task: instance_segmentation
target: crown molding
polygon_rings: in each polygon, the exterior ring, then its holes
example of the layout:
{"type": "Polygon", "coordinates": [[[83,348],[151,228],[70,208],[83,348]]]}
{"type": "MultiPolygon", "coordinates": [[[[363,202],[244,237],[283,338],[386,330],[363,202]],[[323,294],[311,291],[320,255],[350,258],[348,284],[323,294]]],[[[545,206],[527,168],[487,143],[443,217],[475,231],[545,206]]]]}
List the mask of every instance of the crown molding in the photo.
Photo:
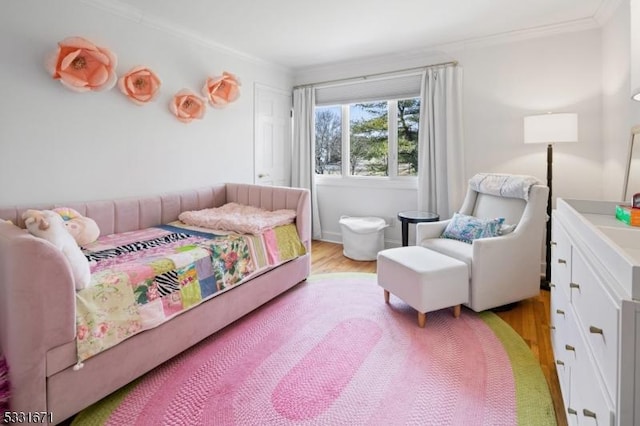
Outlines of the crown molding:
{"type": "MultiPolygon", "coordinates": [[[[623,0],[604,0],[594,15],[594,19],[602,26],[611,18],[621,4],[623,0]]],[[[630,0],[624,0],[628,2],[630,0]]]]}
{"type": "Polygon", "coordinates": [[[600,24],[592,17],[571,21],[519,30],[511,31],[449,43],[433,46],[439,50],[448,52],[468,49],[469,48],[478,48],[501,44],[511,43],[540,38],[567,33],[583,31],[599,28],[600,24]]]}
{"type": "Polygon", "coordinates": [[[88,5],[112,14],[163,32],[182,39],[201,45],[205,47],[243,60],[258,65],[269,67],[285,73],[292,73],[291,68],[231,48],[201,36],[189,30],[182,26],[171,23],[166,20],[154,16],[146,15],[140,10],[119,0],[79,0],[88,5]]]}
{"type": "Polygon", "coordinates": [[[146,15],[139,9],[120,0],[79,0],[88,5],[143,25],[201,45],[213,50],[259,65],[269,67],[285,73],[293,74],[294,78],[299,75],[314,74],[319,70],[355,69],[365,66],[383,67],[388,66],[389,60],[425,63],[425,57],[435,56],[451,60],[451,54],[461,50],[486,47],[493,45],[509,43],[550,36],[563,33],[576,32],[599,28],[613,15],[623,0],[603,0],[600,6],[592,17],[555,24],[476,37],[448,43],[430,45],[400,53],[395,53],[300,67],[289,67],[233,49],[197,34],[182,26],[176,25],[158,17],[146,15]]]}
{"type": "Polygon", "coordinates": [[[79,0],[88,5],[127,19],[137,23],[141,23],[143,18],[143,13],[138,9],[130,5],[117,0],[110,1],[108,0],[79,0]]]}
{"type": "Polygon", "coordinates": [[[559,34],[589,30],[599,28],[600,24],[592,17],[573,21],[521,30],[512,31],[485,36],[467,39],[449,43],[433,45],[407,51],[367,57],[350,60],[319,64],[306,67],[294,68],[294,84],[309,84],[322,75],[330,75],[342,78],[346,76],[351,76],[368,69],[374,69],[383,71],[412,66],[426,66],[432,63],[452,60],[456,60],[455,53],[461,51],[472,48],[474,49],[552,36],[559,34]]]}

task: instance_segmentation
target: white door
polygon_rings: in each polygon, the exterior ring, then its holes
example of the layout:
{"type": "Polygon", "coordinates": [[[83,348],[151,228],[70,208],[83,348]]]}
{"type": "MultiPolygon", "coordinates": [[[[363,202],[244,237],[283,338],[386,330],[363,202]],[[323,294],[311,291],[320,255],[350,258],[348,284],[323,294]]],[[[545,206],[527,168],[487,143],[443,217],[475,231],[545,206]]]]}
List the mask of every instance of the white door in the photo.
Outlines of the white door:
{"type": "Polygon", "coordinates": [[[261,85],[256,83],[254,90],[254,98],[255,106],[254,119],[255,123],[254,148],[255,155],[254,160],[254,183],[265,185],[290,186],[291,154],[291,93],[261,85]]]}

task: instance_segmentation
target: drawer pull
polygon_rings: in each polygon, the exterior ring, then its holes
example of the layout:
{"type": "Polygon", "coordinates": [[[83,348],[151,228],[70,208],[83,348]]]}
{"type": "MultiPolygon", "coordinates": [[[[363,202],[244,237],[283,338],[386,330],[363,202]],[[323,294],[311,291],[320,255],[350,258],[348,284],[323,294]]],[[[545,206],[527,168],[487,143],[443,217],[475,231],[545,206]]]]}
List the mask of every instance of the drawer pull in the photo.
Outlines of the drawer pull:
{"type": "Polygon", "coordinates": [[[550,326],[551,331],[552,330],[555,330],[557,328],[554,326],[550,326]]]}
{"type": "Polygon", "coordinates": [[[554,241],[550,241],[550,245],[552,246],[556,246],[557,244],[558,243],[554,241]]]}
{"type": "Polygon", "coordinates": [[[591,411],[587,409],[583,409],[583,415],[586,417],[590,417],[596,419],[596,413],[591,411]]]}
{"type": "Polygon", "coordinates": [[[567,264],[567,261],[564,259],[558,259],[558,263],[561,264],[567,264]]]}
{"type": "Polygon", "coordinates": [[[553,283],[549,283],[549,287],[554,288],[557,286],[553,283]]]}
{"type": "Polygon", "coordinates": [[[564,366],[565,364],[563,361],[559,360],[557,360],[556,363],[557,365],[561,365],[564,366]]]}
{"type": "Polygon", "coordinates": [[[560,309],[558,309],[557,308],[556,313],[561,315],[565,315],[565,311],[560,309]]]}
{"type": "Polygon", "coordinates": [[[572,289],[578,289],[580,288],[579,284],[573,283],[573,282],[569,284],[569,287],[572,289]]]}
{"type": "Polygon", "coordinates": [[[577,411],[569,407],[567,410],[568,412],[568,414],[573,415],[577,415],[577,411]]]}
{"type": "Polygon", "coordinates": [[[603,335],[603,330],[600,328],[594,326],[590,326],[589,329],[590,333],[595,334],[599,334],[603,335]]]}
{"type": "Polygon", "coordinates": [[[575,347],[572,346],[567,344],[566,346],[565,344],[565,349],[568,351],[574,351],[575,353],[575,347]]]}

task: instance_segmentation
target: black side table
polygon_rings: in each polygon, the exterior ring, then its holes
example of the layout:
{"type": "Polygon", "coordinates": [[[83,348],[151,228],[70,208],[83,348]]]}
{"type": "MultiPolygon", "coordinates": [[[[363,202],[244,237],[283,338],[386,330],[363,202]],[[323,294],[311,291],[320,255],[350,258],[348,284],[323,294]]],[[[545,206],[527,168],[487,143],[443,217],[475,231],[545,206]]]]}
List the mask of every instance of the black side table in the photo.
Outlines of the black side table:
{"type": "Polygon", "coordinates": [[[402,224],[402,246],[408,246],[408,227],[409,223],[434,222],[439,220],[439,215],[435,213],[422,211],[404,211],[398,213],[398,218],[402,224]]]}

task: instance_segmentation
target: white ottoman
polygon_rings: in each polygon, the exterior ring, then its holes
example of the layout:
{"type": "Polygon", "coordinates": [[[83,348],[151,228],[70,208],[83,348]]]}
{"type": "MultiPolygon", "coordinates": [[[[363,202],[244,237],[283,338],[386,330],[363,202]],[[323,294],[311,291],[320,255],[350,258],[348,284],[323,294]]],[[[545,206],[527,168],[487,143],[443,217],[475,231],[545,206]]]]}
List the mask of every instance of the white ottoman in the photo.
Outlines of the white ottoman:
{"type": "Polygon", "coordinates": [[[432,311],[454,306],[454,315],[456,319],[460,314],[460,305],[469,301],[469,285],[468,266],[463,262],[420,246],[410,246],[383,250],[377,254],[377,282],[384,290],[385,303],[389,303],[389,292],[394,294],[418,311],[418,323],[420,327],[424,327],[426,322],[426,313],[432,311]]]}

